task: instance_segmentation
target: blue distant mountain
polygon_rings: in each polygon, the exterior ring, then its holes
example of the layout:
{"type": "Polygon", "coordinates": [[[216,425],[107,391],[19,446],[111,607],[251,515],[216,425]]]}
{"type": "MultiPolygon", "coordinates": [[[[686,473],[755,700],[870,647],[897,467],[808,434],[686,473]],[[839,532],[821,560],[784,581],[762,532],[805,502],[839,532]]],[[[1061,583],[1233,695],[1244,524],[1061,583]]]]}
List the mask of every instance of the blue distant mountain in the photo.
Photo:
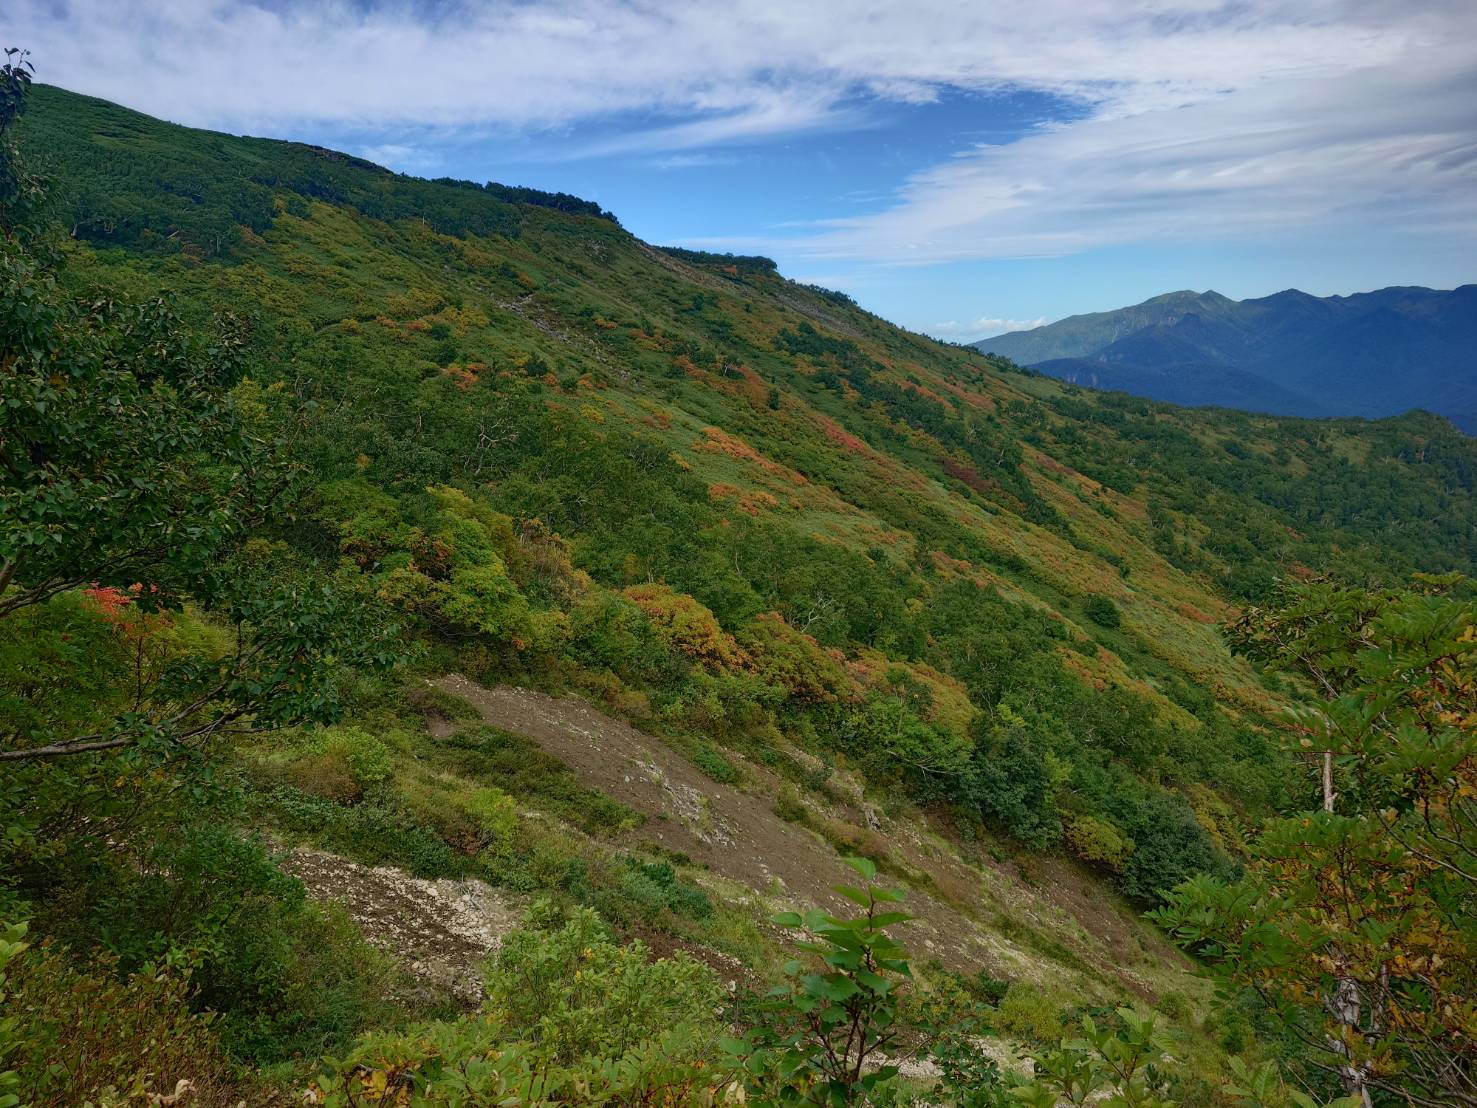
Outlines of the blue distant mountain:
{"type": "Polygon", "coordinates": [[[1292,289],[1261,298],[1236,301],[1214,292],[1172,292],[1120,310],[1074,316],[1043,327],[994,336],[973,345],[1077,385],[1122,391],[1184,405],[1211,405],[1290,415],[1383,417],[1420,407],[1445,416],[1468,433],[1477,433],[1477,283],[1446,291],[1417,287],[1394,287],[1349,296],[1317,297],[1292,289]]]}

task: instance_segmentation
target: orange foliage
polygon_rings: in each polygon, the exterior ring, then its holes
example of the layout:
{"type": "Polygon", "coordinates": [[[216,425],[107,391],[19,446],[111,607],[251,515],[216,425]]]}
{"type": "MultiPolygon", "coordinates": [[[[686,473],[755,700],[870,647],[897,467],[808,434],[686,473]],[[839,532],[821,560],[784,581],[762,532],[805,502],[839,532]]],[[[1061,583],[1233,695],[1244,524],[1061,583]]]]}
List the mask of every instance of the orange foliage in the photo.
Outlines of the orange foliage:
{"type": "Polygon", "coordinates": [[[758,674],[769,683],[784,689],[792,697],[810,703],[828,703],[856,698],[856,690],[847,673],[842,652],[823,648],[812,636],[791,628],[779,613],[769,612],[758,616],[740,632],[740,641],[753,658],[758,674]]]}
{"type": "Polygon", "coordinates": [[[704,438],[693,443],[693,449],[722,454],[754,464],[766,473],[787,474],[786,468],[761,454],[743,440],[716,427],[711,426],[704,429],[704,438]]]}
{"type": "Polygon", "coordinates": [[[863,442],[843,429],[829,417],[818,414],[815,418],[820,425],[824,434],[833,443],[852,453],[870,457],[874,452],[863,442]]]}
{"type": "Polygon", "coordinates": [[[778,507],[778,502],[774,496],[761,490],[747,492],[735,486],[722,483],[713,483],[708,486],[709,497],[714,500],[730,499],[735,500],[739,509],[753,516],[758,516],[763,509],[778,507]]]}
{"type": "Polygon", "coordinates": [[[630,585],[622,594],[645,613],[658,634],[669,646],[714,672],[750,668],[751,660],[730,635],[723,631],[713,613],[690,595],[679,593],[664,584],[630,585]]]}
{"type": "Polygon", "coordinates": [[[468,363],[464,366],[453,364],[447,367],[445,371],[446,375],[452,379],[457,388],[464,390],[468,389],[479,379],[479,375],[488,368],[483,364],[479,363],[468,363]]]}
{"type": "Polygon", "coordinates": [[[141,590],[141,585],[135,584],[125,591],[112,586],[93,585],[83,590],[88,606],[92,608],[108,622],[116,623],[123,618],[126,609],[141,590]]]}

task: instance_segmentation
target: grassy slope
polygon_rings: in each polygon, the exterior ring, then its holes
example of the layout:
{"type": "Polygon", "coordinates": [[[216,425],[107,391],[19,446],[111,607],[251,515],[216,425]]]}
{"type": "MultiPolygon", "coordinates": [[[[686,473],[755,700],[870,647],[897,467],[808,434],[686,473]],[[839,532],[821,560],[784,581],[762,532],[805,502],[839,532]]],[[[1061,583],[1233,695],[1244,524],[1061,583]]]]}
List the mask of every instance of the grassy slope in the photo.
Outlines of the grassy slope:
{"type": "MultiPolygon", "coordinates": [[[[1079,390],[895,328],[835,295],[789,283],[762,264],[668,253],[642,243],[602,216],[519,203],[466,187],[411,181],[322,151],[178,129],[104,103],[39,88],[24,135],[69,184],[65,209],[82,240],[77,263],[91,279],[141,292],[179,290],[189,302],[250,316],[253,372],[306,417],[298,447],[320,486],[318,514],[290,537],[329,555],[346,546],[343,518],[372,494],[410,516],[421,488],[449,483],[518,520],[537,518],[562,536],[596,591],[659,579],[702,600],[731,632],[771,609],[873,674],[897,660],[932,685],[934,705],[965,694],[955,731],[1031,711],[1050,718],[1042,687],[1123,692],[1152,728],[1147,750],[1097,749],[1090,715],[1062,717],[1059,751],[1157,790],[1191,793],[1206,783],[1247,813],[1278,801],[1285,776],[1263,733],[1280,696],[1228,652],[1215,624],[1280,571],[1394,575],[1420,569],[1473,568],[1477,449],[1438,419],[1311,422],[1164,406],[1079,390]],[[1090,597],[1111,597],[1122,617],[1116,628],[1087,615],[1090,597]]],[[[505,650],[483,667],[483,677],[594,689],[590,674],[505,650]]],[[[657,716],[682,750],[705,735],[692,716],[657,716]]],[[[466,667],[468,644],[457,638],[434,658],[466,667]]],[[[1182,973],[1147,939],[1155,974],[1182,973]]],[[[1045,959],[1070,968],[1051,926],[1045,959]]],[[[405,739],[400,752],[412,763],[425,739],[405,739]]],[[[423,788],[455,792],[443,776],[423,788]]],[[[1088,963],[1112,960],[1099,943],[1088,963]]]]}

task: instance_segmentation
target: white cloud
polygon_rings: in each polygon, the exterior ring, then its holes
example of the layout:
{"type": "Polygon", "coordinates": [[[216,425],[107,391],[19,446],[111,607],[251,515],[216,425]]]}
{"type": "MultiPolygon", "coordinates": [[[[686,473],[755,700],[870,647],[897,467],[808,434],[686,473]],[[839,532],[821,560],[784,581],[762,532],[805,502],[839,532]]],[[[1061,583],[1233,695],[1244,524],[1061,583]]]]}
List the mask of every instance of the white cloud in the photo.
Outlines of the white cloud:
{"type": "Polygon", "coordinates": [[[810,228],[782,245],[791,255],[915,264],[970,258],[1062,255],[1109,244],[1195,236],[1275,235],[1313,228],[1392,227],[1477,237],[1477,3],[1467,0],[1004,0],[967,5],[951,0],[693,0],[677,5],[637,0],[452,0],[438,5],[401,0],[6,0],[0,38],[34,48],[43,79],[196,125],[282,134],[314,124],[360,133],[365,146],[452,132],[559,129],[635,115],[657,121],[644,131],[621,130],[569,154],[670,153],[858,124],[858,103],[924,103],[947,91],[1040,91],[1073,101],[1078,116],[1006,146],[972,148],[911,179],[881,212],[810,228]]]}
{"type": "Polygon", "coordinates": [[[964,337],[990,337],[1005,332],[1027,330],[1045,325],[1048,321],[1046,317],[1027,320],[982,317],[973,320],[961,321],[948,321],[935,325],[928,329],[931,334],[952,339],[964,337]]]}
{"type": "Polygon", "coordinates": [[[1329,75],[1272,78],[1247,89],[1147,111],[1111,113],[1040,131],[1009,145],[976,148],[915,176],[903,186],[894,204],[879,213],[830,221],[790,248],[821,257],[879,260],[905,264],[999,257],[1058,256],[1116,244],[1282,236],[1335,231],[1357,240],[1387,230],[1477,238],[1477,73],[1470,37],[1443,43],[1427,42],[1415,53],[1329,75]]]}

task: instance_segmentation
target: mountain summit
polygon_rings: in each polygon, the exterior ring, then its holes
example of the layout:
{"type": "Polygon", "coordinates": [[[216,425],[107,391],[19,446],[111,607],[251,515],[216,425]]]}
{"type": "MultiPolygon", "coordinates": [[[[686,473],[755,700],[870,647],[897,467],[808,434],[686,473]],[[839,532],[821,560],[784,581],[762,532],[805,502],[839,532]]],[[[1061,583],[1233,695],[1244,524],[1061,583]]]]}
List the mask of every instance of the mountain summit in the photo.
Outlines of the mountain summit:
{"type": "Polygon", "coordinates": [[[1288,415],[1385,417],[1419,407],[1436,411],[1470,433],[1477,429],[1477,284],[1446,291],[1417,287],[1394,287],[1349,296],[1317,297],[1293,288],[1260,298],[1235,301],[1215,292],[1174,291],[1119,310],[1073,316],[1039,328],[990,337],[973,345],[1069,382],[1193,406],[1213,405],[1288,415]]]}

